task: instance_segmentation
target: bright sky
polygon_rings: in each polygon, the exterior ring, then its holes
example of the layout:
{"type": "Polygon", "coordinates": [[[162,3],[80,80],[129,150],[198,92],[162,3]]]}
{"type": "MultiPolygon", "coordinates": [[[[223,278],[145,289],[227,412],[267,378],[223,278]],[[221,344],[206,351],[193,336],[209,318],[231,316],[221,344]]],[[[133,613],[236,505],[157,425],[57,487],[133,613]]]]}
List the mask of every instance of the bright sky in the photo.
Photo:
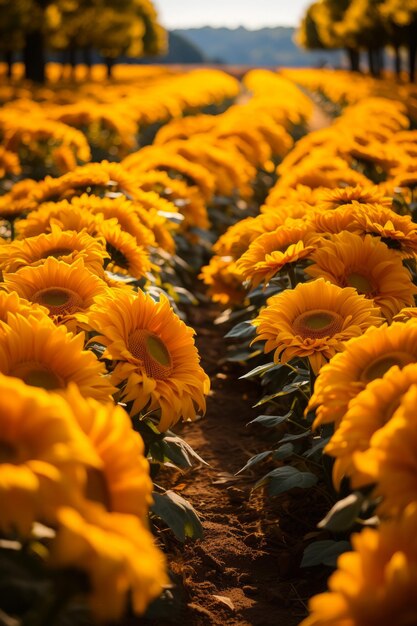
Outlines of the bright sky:
{"type": "Polygon", "coordinates": [[[255,29],[267,26],[297,26],[306,8],[311,4],[313,0],[153,0],[154,5],[157,10],[161,24],[168,29],[207,26],[226,26],[230,28],[241,26],[251,29],[255,29]]]}

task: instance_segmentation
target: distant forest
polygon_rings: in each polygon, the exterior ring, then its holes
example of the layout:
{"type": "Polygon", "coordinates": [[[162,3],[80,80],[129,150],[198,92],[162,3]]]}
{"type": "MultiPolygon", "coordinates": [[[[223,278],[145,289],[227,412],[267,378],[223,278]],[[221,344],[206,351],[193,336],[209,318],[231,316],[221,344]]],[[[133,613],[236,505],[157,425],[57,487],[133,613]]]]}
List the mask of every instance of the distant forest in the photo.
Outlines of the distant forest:
{"type": "Polygon", "coordinates": [[[340,67],[344,62],[344,57],[341,51],[328,52],[324,51],[306,51],[299,48],[293,41],[294,28],[285,27],[265,28],[257,30],[248,30],[242,27],[236,29],[204,27],[200,28],[175,30],[169,33],[169,53],[163,57],[149,59],[149,62],[172,63],[201,63],[205,62],[223,64],[257,66],[272,66],[310,67],[325,66],[340,67]]]}

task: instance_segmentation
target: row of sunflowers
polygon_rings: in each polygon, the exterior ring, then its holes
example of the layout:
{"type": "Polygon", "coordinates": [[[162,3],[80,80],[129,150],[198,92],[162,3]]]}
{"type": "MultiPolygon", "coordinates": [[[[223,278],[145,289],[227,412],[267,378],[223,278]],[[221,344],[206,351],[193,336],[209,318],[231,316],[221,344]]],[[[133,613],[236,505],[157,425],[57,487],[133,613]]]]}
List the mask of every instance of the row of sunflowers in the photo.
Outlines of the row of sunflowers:
{"type": "Polygon", "coordinates": [[[157,128],[172,118],[198,111],[206,107],[216,110],[225,106],[236,97],[239,91],[238,80],[218,70],[202,69],[186,73],[171,71],[156,67],[151,69],[145,66],[129,70],[118,69],[114,82],[108,83],[99,80],[73,85],[62,81],[34,89],[19,82],[0,87],[0,100],[4,105],[0,114],[0,172],[4,175],[42,178],[48,173],[56,176],[72,170],[78,165],[103,159],[119,160],[151,140],[157,128]]]}
{"type": "MultiPolygon", "coordinates": [[[[206,258],[212,237],[255,206],[253,187],[259,171],[269,175],[294,143],[289,131],[302,126],[311,114],[311,102],[289,81],[269,72],[254,71],[245,78],[245,101],[215,116],[203,113],[174,120],[157,133],[154,144],[129,154],[121,163],[102,161],[71,167],[59,177],[25,178],[23,171],[8,172],[6,191],[0,198],[1,235],[0,348],[0,503],[0,569],[17,573],[1,591],[2,609],[33,624],[48,624],[67,610],[72,624],[87,605],[96,622],[115,621],[130,612],[141,615],[169,584],[166,560],[150,531],[166,521],[179,539],[198,536],[201,526],[193,509],[182,497],[151,482],[165,463],[188,467],[195,452],[168,429],[180,420],[190,421],[204,413],[210,386],[194,343],[194,331],[185,322],[184,305],[196,300],[187,288],[201,265],[190,252],[198,248],[206,258]]],[[[169,77],[180,115],[191,105],[201,109],[232,94],[236,81],[225,75],[203,85],[193,72],[183,77],[169,77]],[[186,86],[196,80],[194,91],[186,86]]],[[[14,120],[15,156],[20,159],[24,146],[40,145],[43,165],[48,169],[49,138],[31,134],[26,123],[32,110],[27,90],[24,99],[11,100],[1,114],[14,120]]],[[[38,102],[64,99],[63,90],[57,89],[33,102],[34,120],[53,109],[38,102]]],[[[107,111],[114,109],[110,88],[102,96],[107,111]]],[[[126,87],[115,83],[113,97],[115,101],[126,87]]],[[[156,89],[152,102],[161,102],[161,90],[156,89]]],[[[92,137],[74,129],[89,143],[92,137]]]]}
{"type": "Polygon", "coordinates": [[[213,245],[215,254],[201,273],[212,298],[227,308],[221,319],[240,320],[228,334],[232,342],[229,359],[253,365],[242,377],[260,382],[264,414],[251,421],[271,430],[271,448],[250,458],[241,472],[256,466],[269,469],[255,485],[275,497],[293,488],[317,490],[333,503],[331,509],[319,523],[314,542],[308,537],[301,566],[337,565],[328,582],[329,590],[310,599],[310,615],[302,622],[303,626],[414,624],[417,619],[417,605],[415,601],[417,497],[416,485],[417,447],[415,416],[417,392],[416,255],[417,251],[416,202],[416,175],[417,137],[413,86],[387,90],[389,84],[347,74],[303,70],[284,73],[326,98],[327,110],[342,112],[332,124],[302,137],[276,168],[277,178],[257,216],[250,216],[231,226],[213,245]],[[351,88],[354,81],[363,87],[358,93],[351,88]]]}

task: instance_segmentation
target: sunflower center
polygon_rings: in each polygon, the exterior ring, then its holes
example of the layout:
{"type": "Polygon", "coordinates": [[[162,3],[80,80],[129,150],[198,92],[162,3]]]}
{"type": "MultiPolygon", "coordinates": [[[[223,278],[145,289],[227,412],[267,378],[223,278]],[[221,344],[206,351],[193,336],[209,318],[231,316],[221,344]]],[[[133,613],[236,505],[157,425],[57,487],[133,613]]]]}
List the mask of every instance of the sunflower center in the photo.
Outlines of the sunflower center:
{"type": "Polygon", "coordinates": [[[401,368],[410,363],[415,362],[415,357],[408,353],[398,351],[383,355],[377,358],[368,365],[361,374],[361,380],[367,383],[375,379],[380,378],[393,366],[396,365],[401,368]]]}
{"type": "Polygon", "coordinates": [[[12,445],[7,442],[0,440],[0,463],[11,463],[15,462],[17,458],[17,454],[16,449],[12,445]]]}
{"type": "Polygon", "coordinates": [[[86,493],[87,499],[100,503],[105,507],[107,511],[111,511],[111,498],[105,476],[102,471],[94,468],[90,468],[87,470],[86,493]]]}
{"type": "Polygon", "coordinates": [[[33,301],[46,307],[47,307],[52,315],[60,315],[71,314],[81,309],[83,305],[83,299],[75,292],[66,288],[62,288],[50,287],[37,292],[33,298],[33,301]]]}
{"type": "Polygon", "coordinates": [[[342,330],[343,324],[343,320],[341,316],[335,312],[317,309],[319,310],[308,311],[300,315],[294,320],[293,325],[295,332],[305,338],[321,338],[334,335],[342,330]]]}
{"type": "Polygon", "coordinates": [[[35,362],[25,362],[17,365],[10,373],[10,375],[19,378],[29,385],[42,388],[46,390],[54,390],[64,388],[65,384],[62,378],[42,364],[35,362]]]}
{"type": "Polygon", "coordinates": [[[69,248],[61,247],[57,247],[49,250],[44,253],[40,258],[46,258],[50,256],[52,256],[56,258],[58,258],[72,254],[73,250],[69,248]]]}
{"type": "Polygon", "coordinates": [[[359,294],[368,294],[372,293],[373,289],[371,282],[364,275],[354,272],[353,272],[348,275],[346,280],[347,286],[353,287],[357,290],[359,294]]]}
{"type": "Polygon", "coordinates": [[[129,268],[129,262],[126,256],[118,249],[108,242],[106,244],[106,250],[110,256],[113,263],[123,269],[128,270],[129,268]]]}
{"type": "Polygon", "coordinates": [[[128,348],[132,355],[139,360],[143,361],[147,375],[152,378],[163,379],[168,378],[172,371],[172,358],[167,348],[159,336],[144,329],[137,329],[130,334],[128,340],[128,348]]]}

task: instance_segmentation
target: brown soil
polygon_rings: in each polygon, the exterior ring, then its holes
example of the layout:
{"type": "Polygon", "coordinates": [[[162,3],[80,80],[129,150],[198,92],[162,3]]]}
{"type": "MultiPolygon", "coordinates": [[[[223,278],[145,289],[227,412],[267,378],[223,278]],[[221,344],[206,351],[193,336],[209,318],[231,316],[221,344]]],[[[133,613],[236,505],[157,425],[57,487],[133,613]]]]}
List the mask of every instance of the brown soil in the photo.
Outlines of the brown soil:
{"type": "Polygon", "coordinates": [[[225,624],[232,626],[296,626],[306,614],[307,598],[323,588],[326,572],[300,570],[299,565],[304,547],[325,509],[317,500],[317,494],[301,491],[265,500],[261,491],[252,492],[253,484],[271,467],[259,466],[238,476],[234,476],[253,454],[269,449],[266,430],[245,425],[262,411],[251,408],[258,399],[259,390],[256,385],[237,378],[244,372],[243,368],[222,361],[226,351],[225,327],[213,325],[213,321],[220,312],[215,306],[191,310],[188,321],[197,331],[197,343],[202,359],[202,364],[213,381],[206,416],[196,423],[184,425],[178,432],[211,466],[201,465],[188,472],[170,476],[169,486],[190,501],[199,513],[204,527],[204,539],[182,545],[167,539],[169,563],[177,583],[177,592],[182,593],[181,608],[172,621],[189,626],[225,624]]]}

